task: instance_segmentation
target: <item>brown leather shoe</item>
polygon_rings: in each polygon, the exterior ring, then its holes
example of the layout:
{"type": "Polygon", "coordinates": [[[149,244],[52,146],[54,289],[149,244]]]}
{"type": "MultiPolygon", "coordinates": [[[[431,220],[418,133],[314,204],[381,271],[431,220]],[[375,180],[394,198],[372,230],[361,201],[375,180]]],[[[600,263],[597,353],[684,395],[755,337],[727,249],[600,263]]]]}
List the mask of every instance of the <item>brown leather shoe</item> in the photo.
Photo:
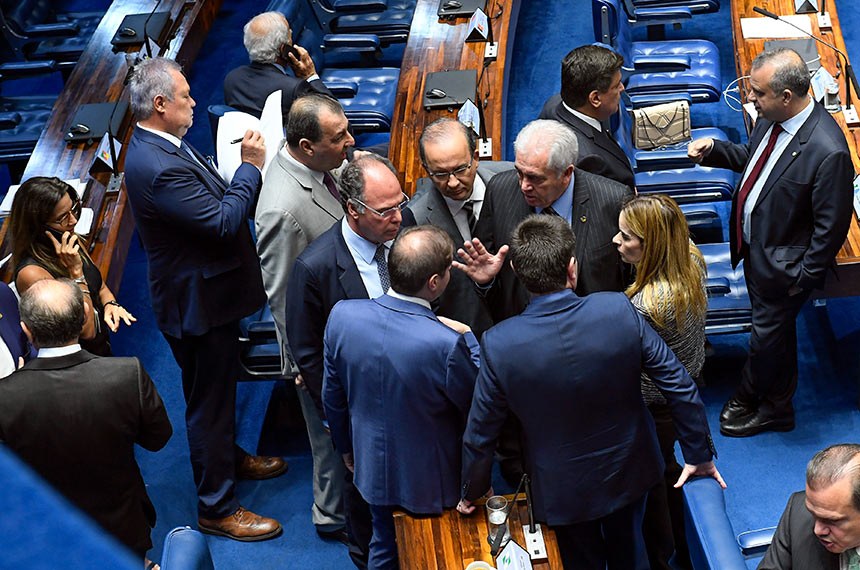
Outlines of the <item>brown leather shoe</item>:
{"type": "Polygon", "coordinates": [[[239,479],[247,479],[262,480],[276,477],[284,473],[288,470],[288,465],[286,461],[280,457],[245,455],[243,459],[236,468],[236,474],[239,479]]]}
{"type": "Polygon", "coordinates": [[[223,518],[213,519],[198,518],[199,530],[204,533],[222,536],[239,541],[249,542],[266,540],[280,535],[282,531],[281,525],[274,519],[263,517],[245,509],[240,506],[236,512],[223,518]]]}

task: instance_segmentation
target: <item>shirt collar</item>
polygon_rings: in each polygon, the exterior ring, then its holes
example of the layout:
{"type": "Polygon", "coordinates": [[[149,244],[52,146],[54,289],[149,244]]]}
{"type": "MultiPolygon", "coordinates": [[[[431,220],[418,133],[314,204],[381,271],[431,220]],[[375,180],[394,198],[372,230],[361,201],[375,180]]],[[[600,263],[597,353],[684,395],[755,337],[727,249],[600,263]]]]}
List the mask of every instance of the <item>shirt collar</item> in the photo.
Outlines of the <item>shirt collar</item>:
{"type": "Polygon", "coordinates": [[[431,304],[426,300],[422,298],[411,296],[401,294],[397,292],[392,288],[390,288],[386,294],[396,299],[417,304],[431,310],[431,304]]]}
{"type": "Polygon", "coordinates": [[[572,108],[562,101],[562,104],[566,110],[567,110],[576,117],[585,122],[597,130],[601,132],[604,130],[599,120],[584,114],[572,108]]]}
{"type": "MultiPolygon", "coordinates": [[[[570,183],[561,196],[554,202],[551,205],[557,214],[570,222],[570,216],[572,215],[573,195],[573,189],[575,178],[575,170],[571,176],[570,183]]],[[[544,208],[535,208],[538,213],[542,212],[544,208]]]]}
{"type": "Polygon", "coordinates": [[[486,186],[481,178],[476,174],[474,181],[472,192],[468,198],[464,200],[454,200],[443,195],[443,197],[452,215],[456,215],[462,208],[466,202],[481,203],[483,202],[486,190],[486,186]]]}
{"type": "MultiPolygon", "coordinates": [[[[357,254],[367,264],[371,264],[378,245],[371,242],[355,232],[348,223],[348,217],[344,216],[342,220],[342,234],[349,248],[357,254]]],[[[393,239],[383,243],[388,248],[392,247],[393,239]]]]}
{"type": "Polygon", "coordinates": [[[81,351],[80,344],[75,343],[71,345],[59,347],[50,347],[40,348],[38,351],[38,358],[52,358],[64,356],[81,351]]]}
{"type": "Polygon", "coordinates": [[[288,145],[285,143],[279,152],[295,167],[301,171],[306,173],[322,185],[324,185],[324,172],[315,171],[299,161],[289,152],[288,145]]]}
{"type": "Polygon", "coordinates": [[[138,121],[137,126],[141,129],[163,138],[170,142],[178,148],[181,148],[181,139],[169,133],[163,131],[157,130],[143,126],[138,121]]]}
{"type": "Polygon", "coordinates": [[[810,96],[808,105],[795,116],[780,123],[780,126],[793,137],[798,131],[803,124],[809,117],[812,113],[814,109],[814,101],[810,96]]]}

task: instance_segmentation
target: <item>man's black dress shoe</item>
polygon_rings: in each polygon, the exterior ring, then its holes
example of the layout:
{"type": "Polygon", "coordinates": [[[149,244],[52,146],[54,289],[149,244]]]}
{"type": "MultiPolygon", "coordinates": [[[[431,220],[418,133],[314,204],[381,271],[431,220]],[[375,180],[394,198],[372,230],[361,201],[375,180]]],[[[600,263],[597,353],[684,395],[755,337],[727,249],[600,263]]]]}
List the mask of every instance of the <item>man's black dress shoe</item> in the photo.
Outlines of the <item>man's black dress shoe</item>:
{"type": "Polygon", "coordinates": [[[327,531],[317,530],[317,534],[324,540],[334,540],[342,543],[349,546],[349,538],[347,530],[345,528],[341,528],[336,530],[331,531],[327,531]]]}
{"type": "Polygon", "coordinates": [[[789,431],[793,430],[795,426],[794,413],[783,415],[774,416],[763,412],[760,410],[751,415],[743,416],[737,419],[721,422],[720,427],[720,431],[723,435],[731,437],[749,437],[765,431],[789,431]]]}
{"type": "Polygon", "coordinates": [[[745,416],[753,415],[756,411],[756,405],[745,403],[733,397],[726,402],[721,411],[719,418],[721,424],[728,421],[733,421],[745,416]]]}

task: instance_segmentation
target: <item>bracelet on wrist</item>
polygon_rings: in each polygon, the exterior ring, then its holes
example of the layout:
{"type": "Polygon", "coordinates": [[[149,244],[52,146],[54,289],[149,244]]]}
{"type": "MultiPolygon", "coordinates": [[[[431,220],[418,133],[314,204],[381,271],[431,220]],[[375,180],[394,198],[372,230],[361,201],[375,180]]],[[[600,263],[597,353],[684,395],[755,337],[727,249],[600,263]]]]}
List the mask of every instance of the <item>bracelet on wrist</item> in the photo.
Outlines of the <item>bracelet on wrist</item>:
{"type": "Polygon", "coordinates": [[[85,276],[81,276],[81,277],[74,278],[74,282],[77,284],[87,284],[87,282],[85,276]]]}
{"type": "Polygon", "coordinates": [[[115,306],[119,308],[123,308],[122,307],[115,299],[103,303],[104,306],[106,306],[110,305],[115,306]]]}

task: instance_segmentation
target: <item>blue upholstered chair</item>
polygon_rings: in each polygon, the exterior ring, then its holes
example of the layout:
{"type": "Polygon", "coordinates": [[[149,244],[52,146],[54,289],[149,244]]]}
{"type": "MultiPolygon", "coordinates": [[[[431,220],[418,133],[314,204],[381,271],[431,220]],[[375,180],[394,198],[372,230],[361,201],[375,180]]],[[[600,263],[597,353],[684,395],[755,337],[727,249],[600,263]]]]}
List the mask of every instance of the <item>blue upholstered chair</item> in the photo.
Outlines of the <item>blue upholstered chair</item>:
{"type": "Polygon", "coordinates": [[[637,97],[672,94],[689,96],[690,103],[719,101],[721,94],[721,80],[718,48],[711,42],[706,40],[638,41],[632,41],[632,28],[618,0],[592,0],[596,41],[610,45],[625,58],[625,66],[622,70],[625,76],[625,87],[634,104],[638,105],[637,97]]]}
{"type": "Polygon", "coordinates": [[[340,101],[353,129],[357,132],[374,131],[390,131],[400,69],[391,67],[371,68],[332,68],[327,65],[328,54],[333,51],[377,49],[380,44],[377,36],[352,34],[325,35],[314,15],[305,0],[274,0],[267,9],[282,12],[290,23],[294,41],[308,50],[323,81],[340,101]]]}
{"type": "Polygon", "coordinates": [[[735,539],[735,535],[725,509],[724,492],[713,478],[696,478],[687,482],[683,487],[685,506],[685,520],[687,539],[694,570],[747,570],[747,565],[735,539]]]}
{"type": "Polygon", "coordinates": [[[670,8],[675,9],[688,10],[693,14],[698,14],[718,12],[720,8],[720,0],[623,0],[626,10],[634,9],[639,10],[658,8],[670,8]]]}
{"type": "Polygon", "coordinates": [[[747,332],[751,329],[751,308],[743,271],[742,262],[735,270],[731,266],[729,243],[699,244],[707,266],[707,279],[708,309],[706,319],[706,334],[715,334],[747,332]]]}
{"type": "Polygon", "coordinates": [[[165,538],[160,565],[162,570],[214,570],[214,565],[205,537],[200,532],[189,527],[177,527],[168,533],[165,538]]]}
{"type": "Polygon", "coordinates": [[[403,43],[407,40],[417,0],[305,0],[311,6],[325,33],[372,34],[378,36],[383,46],[393,43],[403,43]]]}

